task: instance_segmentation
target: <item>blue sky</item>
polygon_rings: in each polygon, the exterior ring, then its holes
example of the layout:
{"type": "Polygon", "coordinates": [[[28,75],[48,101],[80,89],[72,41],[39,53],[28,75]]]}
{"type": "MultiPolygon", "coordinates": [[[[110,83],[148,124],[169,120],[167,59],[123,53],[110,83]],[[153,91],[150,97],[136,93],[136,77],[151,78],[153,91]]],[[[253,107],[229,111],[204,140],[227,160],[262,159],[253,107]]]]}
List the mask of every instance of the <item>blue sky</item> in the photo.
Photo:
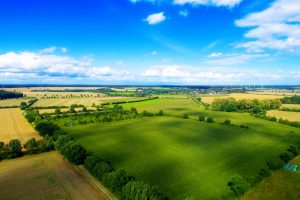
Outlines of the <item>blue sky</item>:
{"type": "Polygon", "coordinates": [[[252,84],[284,84],[299,85],[300,73],[300,0],[161,0],[114,0],[106,1],[100,0],[78,1],[34,0],[28,1],[2,0],[0,6],[0,83],[12,84],[31,83],[60,84],[180,84],[188,85],[203,84],[215,85],[226,84],[244,85],[252,84]]]}

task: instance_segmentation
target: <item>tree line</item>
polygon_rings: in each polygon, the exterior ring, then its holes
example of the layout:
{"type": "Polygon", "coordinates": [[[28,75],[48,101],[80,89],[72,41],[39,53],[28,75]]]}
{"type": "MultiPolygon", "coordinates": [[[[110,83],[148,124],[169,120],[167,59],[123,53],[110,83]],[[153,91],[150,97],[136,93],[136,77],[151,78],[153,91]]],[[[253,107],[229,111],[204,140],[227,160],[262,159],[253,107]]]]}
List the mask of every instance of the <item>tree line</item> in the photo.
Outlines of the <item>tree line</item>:
{"type": "Polygon", "coordinates": [[[2,90],[0,90],[0,100],[4,99],[19,98],[23,97],[23,93],[18,92],[14,92],[2,90]]]}
{"type": "Polygon", "coordinates": [[[291,97],[285,97],[279,100],[284,104],[300,104],[300,96],[295,95],[291,97]]]}

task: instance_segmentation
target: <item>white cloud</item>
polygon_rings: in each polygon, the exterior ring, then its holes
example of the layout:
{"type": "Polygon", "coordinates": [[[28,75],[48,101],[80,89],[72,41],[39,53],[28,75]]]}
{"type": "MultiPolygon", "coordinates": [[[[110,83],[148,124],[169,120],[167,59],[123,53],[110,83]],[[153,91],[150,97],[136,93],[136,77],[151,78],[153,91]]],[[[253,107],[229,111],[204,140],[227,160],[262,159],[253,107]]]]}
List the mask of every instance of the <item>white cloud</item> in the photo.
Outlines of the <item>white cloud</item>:
{"type": "Polygon", "coordinates": [[[228,58],[216,60],[214,60],[203,62],[205,63],[215,65],[229,65],[242,64],[246,63],[246,62],[256,58],[267,57],[270,55],[268,54],[254,54],[250,55],[242,55],[228,58]]]}
{"type": "Polygon", "coordinates": [[[202,49],[202,51],[205,51],[214,47],[218,44],[220,40],[216,40],[218,41],[215,41],[209,44],[209,45],[202,49]]]}
{"type": "Polygon", "coordinates": [[[213,53],[210,55],[206,57],[217,57],[222,56],[222,53],[213,53]]]}
{"type": "Polygon", "coordinates": [[[300,0],[277,0],[270,5],[270,7],[260,12],[250,14],[243,19],[235,21],[235,24],[240,27],[255,27],[243,35],[247,38],[254,38],[257,40],[239,44],[235,47],[241,47],[245,48],[250,52],[261,52],[265,49],[273,49],[289,53],[300,54],[300,24],[299,26],[300,18],[300,0]]]}
{"type": "Polygon", "coordinates": [[[290,71],[290,74],[300,74],[300,71],[296,72],[297,71],[290,71]]]}
{"type": "Polygon", "coordinates": [[[66,53],[67,51],[68,50],[64,47],[65,48],[60,48],[63,53],[66,53]]]}
{"type": "Polygon", "coordinates": [[[55,45],[54,47],[46,48],[42,50],[38,51],[41,53],[53,53],[56,49],[55,45]]]}
{"type": "Polygon", "coordinates": [[[278,73],[283,73],[283,71],[281,70],[279,70],[278,73]]]}
{"type": "Polygon", "coordinates": [[[159,23],[165,20],[167,18],[164,16],[164,12],[160,12],[162,13],[158,13],[150,15],[145,19],[144,20],[144,21],[148,21],[148,24],[152,24],[151,25],[159,23]]]}
{"type": "Polygon", "coordinates": [[[174,4],[184,4],[189,3],[195,5],[199,4],[202,5],[219,6],[224,6],[233,7],[239,4],[242,0],[174,0],[174,4]]]}
{"type": "Polygon", "coordinates": [[[182,10],[184,11],[180,11],[179,14],[180,15],[187,17],[189,13],[188,10],[182,10]]]}
{"type": "Polygon", "coordinates": [[[152,55],[156,55],[158,53],[155,51],[150,54],[152,55]]]}
{"type": "Polygon", "coordinates": [[[163,59],[162,62],[168,62],[172,59],[163,59]]]}

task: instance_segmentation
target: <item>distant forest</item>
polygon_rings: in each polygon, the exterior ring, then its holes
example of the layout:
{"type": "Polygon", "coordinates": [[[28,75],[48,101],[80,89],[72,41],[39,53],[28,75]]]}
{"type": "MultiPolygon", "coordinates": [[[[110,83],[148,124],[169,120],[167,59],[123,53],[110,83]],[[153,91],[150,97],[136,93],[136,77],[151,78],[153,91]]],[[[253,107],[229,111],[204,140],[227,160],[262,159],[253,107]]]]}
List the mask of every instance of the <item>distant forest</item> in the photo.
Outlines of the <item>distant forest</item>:
{"type": "Polygon", "coordinates": [[[2,90],[0,90],[0,100],[2,99],[17,98],[23,97],[23,93],[13,92],[2,90]]]}

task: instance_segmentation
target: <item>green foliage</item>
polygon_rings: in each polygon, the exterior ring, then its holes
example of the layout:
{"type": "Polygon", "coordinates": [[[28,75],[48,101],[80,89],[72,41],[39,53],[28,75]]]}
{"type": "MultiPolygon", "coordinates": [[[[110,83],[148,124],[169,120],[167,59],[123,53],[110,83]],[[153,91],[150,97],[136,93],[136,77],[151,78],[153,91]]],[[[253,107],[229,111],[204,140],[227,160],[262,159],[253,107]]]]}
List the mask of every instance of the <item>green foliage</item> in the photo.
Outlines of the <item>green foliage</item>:
{"type": "Polygon", "coordinates": [[[33,154],[35,149],[36,149],[37,145],[36,143],[36,139],[34,138],[31,139],[26,142],[24,147],[27,149],[28,153],[29,154],[33,154]]]}
{"type": "Polygon", "coordinates": [[[47,135],[51,136],[55,133],[54,132],[60,129],[57,125],[52,124],[52,123],[45,120],[44,120],[42,121],[41,121],[36,125],[35,130],[37,130],[42,137],[43,135],[43,137],[47,135]]]}
{"type": "Polygon", "coordinates": [[[16,139],[12,139],[14,140],[10,140],[9,144],[10,150],[10,154],[12,158],[20,157],[21,154],[21,150],[22,148],[20,140],[16,139]]]}
{"type": "Polygon", "coordinates": [[[60,108],[56,108],[55,110],[55,114],[59,115],[61,112],[60,108]]]}
{"type": "Polygon", "coordinates": [[[26,102],[21,102],[20,105],[20,107],[24,107],[28,105],[27,104],[26,102]]]}
{"type": "Polygon", "coordinates": [[[232,112],[237,110],[236,104],[234,103],[229,103],[226,107],[226,109],[225,107],[226,112],[232,112]]]}
{"type": "Polygon", "coordinates": [[[163,114],[163,110],[161,110],[158,112],[158,116],[162,116],[163,114]]]}
{"type": "Polygon", "coordinates": [[[97,163],[101,161],[102,160],[97,157],[93,155],[90,156],[87,156],[84,162],[85,167],[86,167],[91,173],[93,169],[97,163]]]}
{"type": "Polygon", "coordinates": [[[63,147],[72,139],[68,138],[70,137],[66,135],[61,135],[63,136],[60,136],[58,140],[55,142],[54,146],[57,151],[61,154],[62,154],[63,147]]]}
{"type": "Polygon", "coordinates": [[[187,113],[186,113],[183,115],[183,119],[188,119],[189,117],[187,113]]]}
{"type": "Polygon", "coordinates": [[[226,125],[230,125],[231,121],[232,120],[226,119],[225,118],[224,124],[226,125]]]}
{"type": "Polygon", "coordinates": [[[96,165],[93,167],[92,172],[94,175],[95,176],[101,181],[103,180],[104,175],[112,171],[112,170],[108,163],[107,163],[103,161],[98,161],[96,165]]]}
{"type": "Polygon", "coordinates": [[[294,155],[295,158],[298,154],[299,156],[299,150],[295,145],[291,145],[288,150],[290,152],[294,155]]]}
{"type": "Polygon", "coordinates": [[[271,116],[270,121],[277,122],[277,118],[276,117],[272,117],[271,116]]]}
{"type": "Polygon", "coordinates": [[[83,107],[82,110],[82,112],[87,112],[87,108],[85,107],[83,107]]]}
{"type": "Polygon", "coordinates": [[[214,117],[210,116],[208,117],[207,118],[207,122],[211,123],[214,122],[213,118],[214,117]]]}
{"type": "Polygon", "coordinates": [[[228,184],[235,193],[236,197],[239,197],[243,195],[251,188],[250,184],[245,181],[242,177],[243,176],[237,175],[239,174],[234,174],[234,175],[230,177],[228,184]]]}
{"type": "Polygon", "coordinates": [[[78,165],[83,164],[84,160],[86,157],[86,153],[87,153],[85,149],[80,145],[75,143],[76,144],[72,143],[74,144],[68,145],[63,154],[69,161],[70,163],[74,165],[78,165]]]}
{"type": "Polygon", "coordinates": [[[286,152],[280,155],[280,160],[281,158],[284,162],[288,162],[293,159],[293,154],[290,152],[286,152]]]}
{"type": "Polygon", "coordinates": [[[283,168],[284,164],[284,163],[281,159],[277,159],[275,160],[269,161],[267,164],[269,168],[269,169],[273,170],[277,170],[283,168]]]}
{"type": "Polygon", "coordinates": [[[105,177],[104,178],[104,183],[114,191],[112,192],[120,193],[122,191],[122,187],[128,183],[129,181],[129,179],[125,171],[121,169],[119,169],[110,173],[105,177]]]}
{"type": "Polygon", "coordinates": [[[205,121],[205,116],[204,115],[200,115],[199,117],[199,121],[205,121]]]}
{"type": "Polygon", "coordinates": [[[271,176],[271,172],[267,169],[261,169],[261,171],[259,173],[260,176],[265,177],[270,177],[271,176]]]}
{"type": "Polygon", "coordinates": [[[263,177],[260,175],[254,175],[256,176],[252,176],[246,179],[246,182],[249,183],[251,187],[253,187],[257,184],[263,181],[263,177]]]}

